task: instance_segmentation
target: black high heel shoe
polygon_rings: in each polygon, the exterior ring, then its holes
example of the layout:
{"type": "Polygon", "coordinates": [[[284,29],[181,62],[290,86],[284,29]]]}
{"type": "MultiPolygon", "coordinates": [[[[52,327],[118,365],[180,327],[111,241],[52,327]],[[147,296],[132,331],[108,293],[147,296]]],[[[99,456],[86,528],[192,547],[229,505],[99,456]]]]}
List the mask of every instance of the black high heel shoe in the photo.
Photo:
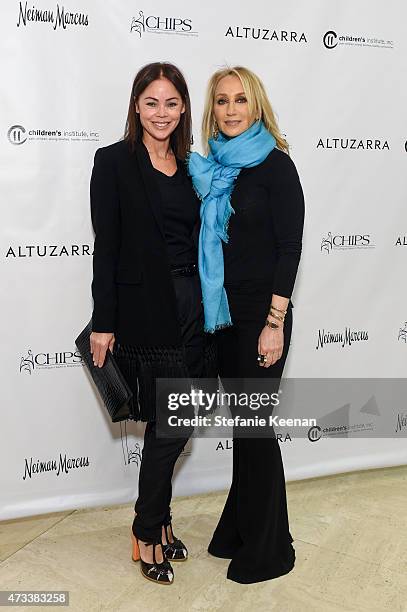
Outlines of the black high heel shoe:
{"type": "Polygon", "coordinates": [[[173,561],[183,561],[187,560],[188,556],[188,551],[185,545],[180,539],[176,538],[173,532],[172,526],[171,519],[170,519],[169,523],[164,525],[164,527],[167,543],[163,545],[164,552],[167,558],[173,561]],[[170,530],[173,541],[174,542],[170,542],[169,531],[170,530]]]}
{"type": "Polygon", "coordinates": [[[141,557],[138,539],[134,534],[132,529],[131,533],[132,539],[132,560],[136,562],[140,560],[140,568],[142,575],[147,579],[162,584],[172,584],[174,580],[174,575],[171,564],[167,560],[163,546],[161,542],[154,542],[146,543],[146,546],[153,545],[153,563],[146,563],[141,557]],[[155,546],[158,544],[162,546],[163,562],[159,563],[157,562],[155,554],[155,546]]]}

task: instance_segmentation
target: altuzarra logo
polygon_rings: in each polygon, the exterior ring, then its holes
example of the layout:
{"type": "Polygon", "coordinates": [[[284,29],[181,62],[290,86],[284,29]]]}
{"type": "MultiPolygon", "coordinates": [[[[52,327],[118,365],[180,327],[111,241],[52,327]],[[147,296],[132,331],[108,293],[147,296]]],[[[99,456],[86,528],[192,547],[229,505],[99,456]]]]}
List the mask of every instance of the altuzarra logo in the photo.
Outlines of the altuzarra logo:
{"type": "Polygon", "coordinates": [[[9,246],[5,255],[5,258],[13,258],[15,259],[24,258],[51,257],[88,256],[94,255],[90,245],[86,244],[72,244],[70,245],[19,245],[9,246]]]}
{"type": "Polygon", "coordinates": [[[25,356],[21,356],[20,361],[19,371],[27,373],[31,375],[35,370],[42,369],[52,369],[64,367],[74,367],[83,365],[83,361],[79,351],[69,351],[50,353],[40,353],[34,354],[30,348],[25,356]]]}
{"type": "Polygon", "coordinates": [[[232,450],[233,446],[233,440],[225,439],[225,441],[223,443],[220,439],[215,449],[215,451],[224,450],[232,450]]]}
{"type": "Polygon", "coordinates": [[[327,344],[340,344],[342,349],[346,345],[351,346],[353,342],[368,341],[368,331],[364,330],[360,331],[351,331],[351,328],[345,327],[345,332],[337,332],[327,331],[324,329],[318,329],[318,338],[317,342],[316,349],[322,348],[327,344]]]}
{"type": "Polygon", "coordinates": [[[329,149],[339,149],[362,150],[390,150],[388,140],[374,139],[339,138],[327,138],[325,139],[319,138],[316,148],[329,149]]]}
{"type": "Polygon", "coordinates": [[[333,235],[332,232],[328,232],[327,236],[322,239],[320,248],[321,252],[330,253],[334,250],[364,249],[371,249],[376,247],[372,243],[370,234],[360,235],[333,235]]]}
{"type": "Polygon", "coordinates": [[[371,37],[364,35],[360,35],[356,36],[347,34],[342,34],[338,35],[336,31],[330,30],[323,35],[322,39],[324,47],[330,50],[342,45],[351,46],[385,48],[394,48],[394,41],[382,39],[382,38],[371,37]]]}
{"type": "Polygon", "coordinates": [[[31,22],[37,22],[48,23],[53,26],[54,31],[59,27],[65,29],[69,26],[88,26],[89,22],[87,14],[76,12],[77,13],[67,12],[63,5],[56,4],[56,8],[55,12],[49,9],[37,9],[34,4],[29,9],[26,1],[24,7],[22,2],[19,2],[19,13],[17,27],[24,26],[31,22]]]}
{"type": "Polygon", "coordinates": [[[68,474],[70,469],[88,467],[89,465],[89,457],[67,458],[66,452],[63,457],[61,453],[59,455],[59,462],[55,459],[44,461],[37,459],[35,462],[31,456],[29,459],[25,458],[25,465],[24,474],[22,478],[24,481],[27,477],[32,478],[33,475],[42,474],[40,473],[55,471],[57,477],[62,473],[68,474]]]}
{"type": "Polygon", "coordinates": [[[398,236],[394,246],[407,246],[407,235],[402,235],[404,236],[399,235],[401,236],[398,236]]]}
{"type": "Polygon", "coordinates": [[[274,30],[265,28],[236,26],[228,26],[225,37],[251,39],[281,42],[307,43],[308,41],[304,32],[299,33],[298,31],[274,30]]]}
{"type": "Polygon", "coordinates": [[[198,32],[192,30],[192,20],[187,18],[173,17],[163,17],[152,15],[145,16],[144,11],[140,10],[139,11],[138,17],[132,17],[130,28],[130,33],[135,32],[141,38],[144,33],[169,34],[174,34],[188,36],[198,36],[198,32]]]}
{"type": "Polygon", "coordinates": [[[404,327],[402,327],[399,329],[398,336],[398,341],[402,341],[405,343],[407,343],[407,321],[404,322],[404,327]]]}

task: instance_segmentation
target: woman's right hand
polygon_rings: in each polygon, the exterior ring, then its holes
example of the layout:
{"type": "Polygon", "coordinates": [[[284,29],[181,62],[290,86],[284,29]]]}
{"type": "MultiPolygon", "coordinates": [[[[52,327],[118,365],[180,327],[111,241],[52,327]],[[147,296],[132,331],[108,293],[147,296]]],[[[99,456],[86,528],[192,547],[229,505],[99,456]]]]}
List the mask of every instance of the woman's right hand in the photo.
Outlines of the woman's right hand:
{"type": "Polygon", "coordinates": [[[102,367],[105,360],[106,353],[109,348],[112,353],[115,340],[114,334],[112,333],[92,332],[90,336],[90,350],[93,356],[93,361],[95,366],[102,367]]]}

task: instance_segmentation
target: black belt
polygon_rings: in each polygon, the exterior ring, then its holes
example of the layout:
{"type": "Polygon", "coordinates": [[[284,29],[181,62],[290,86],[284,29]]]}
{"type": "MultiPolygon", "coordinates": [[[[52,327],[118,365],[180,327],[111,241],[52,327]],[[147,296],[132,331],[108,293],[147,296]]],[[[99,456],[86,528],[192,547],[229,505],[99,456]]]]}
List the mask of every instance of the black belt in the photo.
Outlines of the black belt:
{"type": "Polygon", "coordinates": [[[197,264],[188,264],[184,266],[177,266],[171,267],[171,275],[174,277],[184,277],[193,276],[197,274],[198,273],[198,269],[197,264]]]}

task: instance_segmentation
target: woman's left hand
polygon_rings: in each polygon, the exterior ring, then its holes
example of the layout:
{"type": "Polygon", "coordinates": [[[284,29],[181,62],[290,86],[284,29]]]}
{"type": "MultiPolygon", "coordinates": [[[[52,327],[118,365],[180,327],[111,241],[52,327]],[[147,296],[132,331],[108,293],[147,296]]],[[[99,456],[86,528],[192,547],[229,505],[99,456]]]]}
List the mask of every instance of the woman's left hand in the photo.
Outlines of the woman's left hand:
{"type": "Polygon", "coordinates": [[[266,355],[267,359],[265,363],[258,362],[261,367],[267,368],[274,364],[282,355],[284,344],[284,334],[283,327],[282,325],[277,329],[266,326],[265,325],[259,337],[258,344],[258,355],[266,355]]]}

